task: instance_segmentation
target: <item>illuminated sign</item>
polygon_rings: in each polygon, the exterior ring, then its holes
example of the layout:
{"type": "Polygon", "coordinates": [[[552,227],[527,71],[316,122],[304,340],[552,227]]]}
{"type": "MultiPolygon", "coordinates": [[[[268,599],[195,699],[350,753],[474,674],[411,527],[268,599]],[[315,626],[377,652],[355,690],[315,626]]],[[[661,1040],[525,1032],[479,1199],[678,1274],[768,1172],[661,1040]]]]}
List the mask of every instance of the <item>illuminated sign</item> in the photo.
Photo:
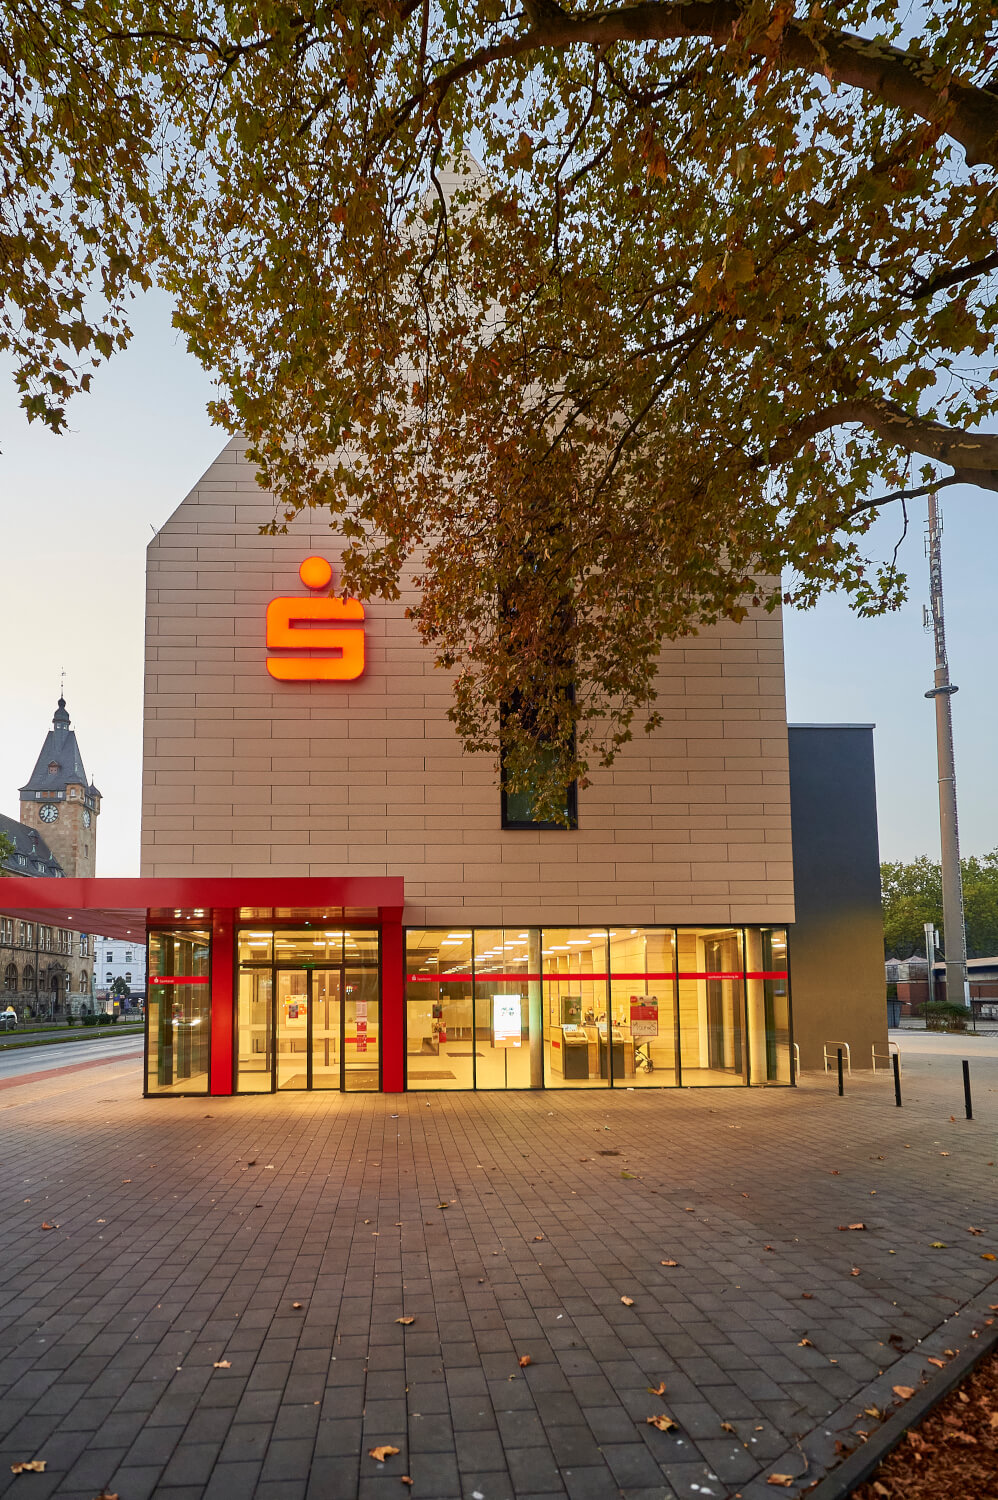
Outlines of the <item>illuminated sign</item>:
{"type": "Polygon", "coordinates": [[[522,1032],[521,1009],[521,997],[517,995],[492,995],[493,1045],[497,1047],[507,1046],[520,1047],[522,1032]]]}
{"type": "MultiPolygon", "coordinates": [[[[340,599],[315,593],[310,597],[280,596],[268,604],[266,620],[266,643],[268,650],[292,653],[319,652],[323,655],[267,655],[267,670],[273,678],[283,681],[341,681],[359,679],[365,668],[365,633],[361,623],[365,619],[363,604],[357,599],[340,599]]],[[[324,558],[312,556],[305,559],[299,568],[299,576],[306,587],[314,591],[328,588],[332,579],[332,567],[324,558]]]]}

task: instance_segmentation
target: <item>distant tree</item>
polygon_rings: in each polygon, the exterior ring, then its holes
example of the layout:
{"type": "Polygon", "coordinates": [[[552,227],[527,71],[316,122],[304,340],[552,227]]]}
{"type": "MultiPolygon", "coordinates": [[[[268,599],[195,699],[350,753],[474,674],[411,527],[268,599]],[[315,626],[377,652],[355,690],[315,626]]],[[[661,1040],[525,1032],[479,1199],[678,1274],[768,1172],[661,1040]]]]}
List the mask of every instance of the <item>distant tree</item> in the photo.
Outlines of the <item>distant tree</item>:
{"type": "Polygon", "coordinates": [[[4,868],[6,861],[10,859],[15,851],[15,845],[8,835],[0,831],[0,877],[11,873],[4,868]]]}
{"type": "MultiPolygon", "coordinates": [[[[923,855],[911,862],[886,862],[881,865],[884,917],[885,956],[902,959],[924,953],[924,922],[932,921],[937,927],[945,950],[945,929],[943,925],[941,871],[939,863],[923,855]]],[[[997,848],[982,857],[973,856],[962,861],[965,915],[968,954],[972,957],[988,957],[998,954],[998,852],[997,848]]]]}
{"type": "Polygon", "coordinates": [[[124,978],[118,976],[114,980],[110,988],[110,994],[125,999],[129,998],[131,994],[130,987],[124,978]]]}

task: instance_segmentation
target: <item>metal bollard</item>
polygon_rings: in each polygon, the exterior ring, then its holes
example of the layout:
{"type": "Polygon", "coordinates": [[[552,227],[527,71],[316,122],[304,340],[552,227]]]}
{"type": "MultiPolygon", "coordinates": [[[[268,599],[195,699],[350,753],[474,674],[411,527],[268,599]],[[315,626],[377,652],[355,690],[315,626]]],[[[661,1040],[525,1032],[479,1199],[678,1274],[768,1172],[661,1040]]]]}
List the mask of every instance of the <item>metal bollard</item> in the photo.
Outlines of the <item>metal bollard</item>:
{"type": "Polygon", "coordinates": [[[843,1052],[841,1048],[837,1048],[837,1055],[838,1094],[841,1097],[844,1093],[843,1068],[843,1052]]]}
{"type": "Polygon", "coordinates": [[[969,1120],[973,1118],[972,1100],[970,1082],[969,1061],[963,1060],[962,1065],[965,1100],[965,1106],[966,1118],[969,1120]]]}
{"type": "Polygon", "coordinates": [[[902,1107],[899,1055],[895,1052],[892,1057],[894,1080],[895,1101],[897,1107],[902,1107]]]}

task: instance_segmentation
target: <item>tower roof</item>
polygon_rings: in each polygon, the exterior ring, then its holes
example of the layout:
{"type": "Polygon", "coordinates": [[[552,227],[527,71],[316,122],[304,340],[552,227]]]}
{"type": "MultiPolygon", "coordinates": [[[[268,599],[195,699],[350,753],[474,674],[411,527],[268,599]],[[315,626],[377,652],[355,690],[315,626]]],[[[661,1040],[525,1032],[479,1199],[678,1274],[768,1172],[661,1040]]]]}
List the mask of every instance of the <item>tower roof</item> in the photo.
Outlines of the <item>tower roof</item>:
{"type": "Polygon", "coordinates": [[[85,771],[75,733],[72,729],[64,698],[60,696],[50,730],[46,737],[29,781],[20,790],[21,799],[40,791],[65,791],[68,785],[80,785],[96,794],[85,771]]]}

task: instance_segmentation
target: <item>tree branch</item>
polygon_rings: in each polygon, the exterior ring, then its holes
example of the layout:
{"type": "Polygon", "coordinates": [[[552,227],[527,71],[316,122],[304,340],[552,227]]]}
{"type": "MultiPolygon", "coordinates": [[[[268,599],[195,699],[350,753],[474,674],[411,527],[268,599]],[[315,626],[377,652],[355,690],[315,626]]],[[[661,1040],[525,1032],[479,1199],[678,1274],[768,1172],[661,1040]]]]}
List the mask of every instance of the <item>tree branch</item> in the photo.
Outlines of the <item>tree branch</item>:
{"type": "Polygon", "coordinates": [[[954,467],[954,479],[998,491],[998,434],[970,433],[912,415],[896,404],[879,398],[869,397],[836,403],[794,425],[788,434],[773,444],[766,455],[753,461],[754,468],[790,461],[811,438],[834,427],[853,424],[863,425],[891,444],[954,467]]]}
{"type": "MultiPolygon", "coordinates": [[[[739,38],[752,54],[765,57],[781,68],[815,73],[858,89],[938,127],[964,148],[969,165],[998,164],[998,96],[984,88],[939,75],[933,62],[916,51],[903,51],[884,42],[822,26],[819,22],[787,21],[781,30],[769,29],[738,38],[744,14],[739,0],[643,0],[637,4],[591,14],[566,15],[554,3],[539,5],[533,0],[527,9],[529,28],[516,37],[484,47],[440,73],[427,89],[440,100],[458,81],[499,61],[535,51],[585,44],[606,47],[614,43],[703,38],[719,49],[739,38]]],[[[403,118],[425,98],[423,93],[403,106],[403,118]]]]}
{"type": "Polygon", "coordinates": [[[902,490],[859,503],[847,512],[843,519],[848,520],[867,510],[871,510],[898,500],[905,501],[930,494],[962,481],[954,475],[943,479],[937,480],[916,489],[902,490]]]}

